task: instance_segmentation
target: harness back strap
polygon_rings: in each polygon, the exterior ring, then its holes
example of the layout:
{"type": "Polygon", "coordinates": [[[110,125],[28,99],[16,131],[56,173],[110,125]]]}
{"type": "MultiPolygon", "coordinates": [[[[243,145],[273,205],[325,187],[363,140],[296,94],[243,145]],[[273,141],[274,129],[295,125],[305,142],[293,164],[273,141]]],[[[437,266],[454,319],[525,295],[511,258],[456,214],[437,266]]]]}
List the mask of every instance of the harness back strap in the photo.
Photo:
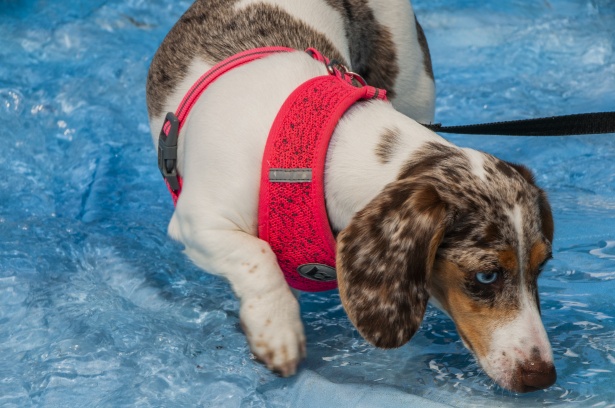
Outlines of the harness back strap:
{"type": "Polygon", "coordinates": [[[186,119],[191,110],[201,95],[209,85],[225,73],[244,64],[276,53],[297,51],[291,48],[283,47],[262,47],[248,50],[237,54],[218,63],[199,78],[185,95],[175,113],[169,112],[166,117],[161,130],[158,143],[158,165],[173,199],[174,205],[176,205],[182,188],[182,179],[177,170],[177,140],[186,119]]]}
{"type": "Polygon", "coordinates": [[[325,204],[324,179],[325,160],[330,139],[340,118],[356,102],[363,99],[386,99],[386,92],[369,86],[353,87],[352,75],[346,75],[335,69],[329,69],[331,74],[310,79],[297,88],[287,99],[278,113],[270,131],[263,158],[259,204],[259,237],[269,243],[290,287],[305,291],[322,291],[336,288],[335,271],[335,239],[331,231],[325,204]],[[321,273],[325,270],[332,270],[333,274],[321,273]]]}

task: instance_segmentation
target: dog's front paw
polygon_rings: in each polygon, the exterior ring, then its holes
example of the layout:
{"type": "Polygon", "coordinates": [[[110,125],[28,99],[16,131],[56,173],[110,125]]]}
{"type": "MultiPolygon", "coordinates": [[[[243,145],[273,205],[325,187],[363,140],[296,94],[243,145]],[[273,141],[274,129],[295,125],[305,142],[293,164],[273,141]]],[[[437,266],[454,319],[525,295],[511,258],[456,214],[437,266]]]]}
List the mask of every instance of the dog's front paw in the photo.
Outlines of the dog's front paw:
{"type": "Polygon", "coordinates": [[[270,370],[277,372],[285,377],[295,374],[298,363],[306,356],[305,336],[299,312],[299,304],[288,288],[262,296],[257,296],[243,299],[240,312],[241,323],[253,353],[259,360],[265,363],[270,370]]]}

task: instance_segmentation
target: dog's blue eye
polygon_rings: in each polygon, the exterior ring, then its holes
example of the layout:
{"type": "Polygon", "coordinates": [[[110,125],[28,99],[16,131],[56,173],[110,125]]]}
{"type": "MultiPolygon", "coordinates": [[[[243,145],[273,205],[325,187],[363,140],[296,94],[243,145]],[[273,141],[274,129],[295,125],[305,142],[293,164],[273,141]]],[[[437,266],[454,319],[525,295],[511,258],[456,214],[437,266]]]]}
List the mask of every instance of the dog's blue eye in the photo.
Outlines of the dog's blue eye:
{"type": "Polygon", "coordinates": [[[491,284],[495,282],[497,280],[498,274],[497,272],[489,272],[485,273],[478,273],[476,276],[477,281],[483,284],[491,284]]]}

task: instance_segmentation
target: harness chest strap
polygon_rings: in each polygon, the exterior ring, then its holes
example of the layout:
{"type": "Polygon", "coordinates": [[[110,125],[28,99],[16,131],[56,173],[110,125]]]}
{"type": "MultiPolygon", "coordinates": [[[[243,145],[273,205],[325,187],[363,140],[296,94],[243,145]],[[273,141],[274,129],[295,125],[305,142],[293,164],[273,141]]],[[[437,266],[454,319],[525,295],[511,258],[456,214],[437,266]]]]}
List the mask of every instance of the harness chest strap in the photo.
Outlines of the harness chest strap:
{"type": "Polygon", "coordinates": [[[185,95],[175,113],[169,112],[166,116],[158,139],[158,166],[170,192],[175,206],[181,192],[183,181],[177,170],[177,141],[182,128],[189,113],[207,87],[221,76],[232,69],[261,58],[282,52],[292,52],[296,49],[284,47],[264,47],[249,50],[236,54],[222,61],[214,66],[199,78],[185,95]]]}
{"type": "Polygon", "coordinates": [[[331,231],[325,204],[324,175],[326,156],[331,136],[342,115],[356,102],[363,99],[386,99],[386,92],[369,86],[355,87],[342,75],[334,74],[311,79],[299,86],[287,99],[280,110],[269,133],[262,164],[259,209],[259,237],[269,243],[277,258],[288,284],[295,289],[306,291],[321,291],[337,288],[335,276],[335,239],[331,231]]]}

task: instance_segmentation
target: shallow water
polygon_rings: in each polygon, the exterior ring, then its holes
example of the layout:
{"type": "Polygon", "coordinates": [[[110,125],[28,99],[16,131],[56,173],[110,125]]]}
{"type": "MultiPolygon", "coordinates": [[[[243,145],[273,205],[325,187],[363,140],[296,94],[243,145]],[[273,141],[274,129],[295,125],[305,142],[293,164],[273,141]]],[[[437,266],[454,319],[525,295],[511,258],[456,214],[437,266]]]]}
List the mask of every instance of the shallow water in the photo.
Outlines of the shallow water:
{"type": "MultiPolygon", "coordinates": [[[[294,379],[279,379],[252,359],[238,322],[238,305],[224,281],[201,273],[181,254],[181,247],[167,239],[165,229],[172,212],[171,200],[159,176],[149,134],[144,99],[145,76],[152,56],[167,31],[189,5],[187,1],[153,0],[75,0],[66,2],[0,0],[0,110],[2,153],[0,157],[0,397],[0,406],[171,406],[256,407],[311,406],[302,396],[308,384],[343,384],[357,395],[369,392],[374,401],[386,401],[399,390],[455,406],[615,406],[615,135],[556,138],[531,138],[450,136],[455,143],[480,148],[508,160],[523,163],[536,171],[538,183],[549,192],[556,222],[555,256],[540,279],[543,318],[553,346],[559,381],[550,389],[525,395],[510,394],[493,384],[462,345],[451,321],[435,309],[429,309],[421,330],[409,344],[397,350],[376,350],[363,341],[346,318],[335,292],[302,296],[309,356],[294,379]]],[[[494,2],[451,0],[416,1],[414,5],[430,44],[438,87],[437,120],[450,125],[615,109],[615,3],[608,0],[557,0],[494,2]]]]}

